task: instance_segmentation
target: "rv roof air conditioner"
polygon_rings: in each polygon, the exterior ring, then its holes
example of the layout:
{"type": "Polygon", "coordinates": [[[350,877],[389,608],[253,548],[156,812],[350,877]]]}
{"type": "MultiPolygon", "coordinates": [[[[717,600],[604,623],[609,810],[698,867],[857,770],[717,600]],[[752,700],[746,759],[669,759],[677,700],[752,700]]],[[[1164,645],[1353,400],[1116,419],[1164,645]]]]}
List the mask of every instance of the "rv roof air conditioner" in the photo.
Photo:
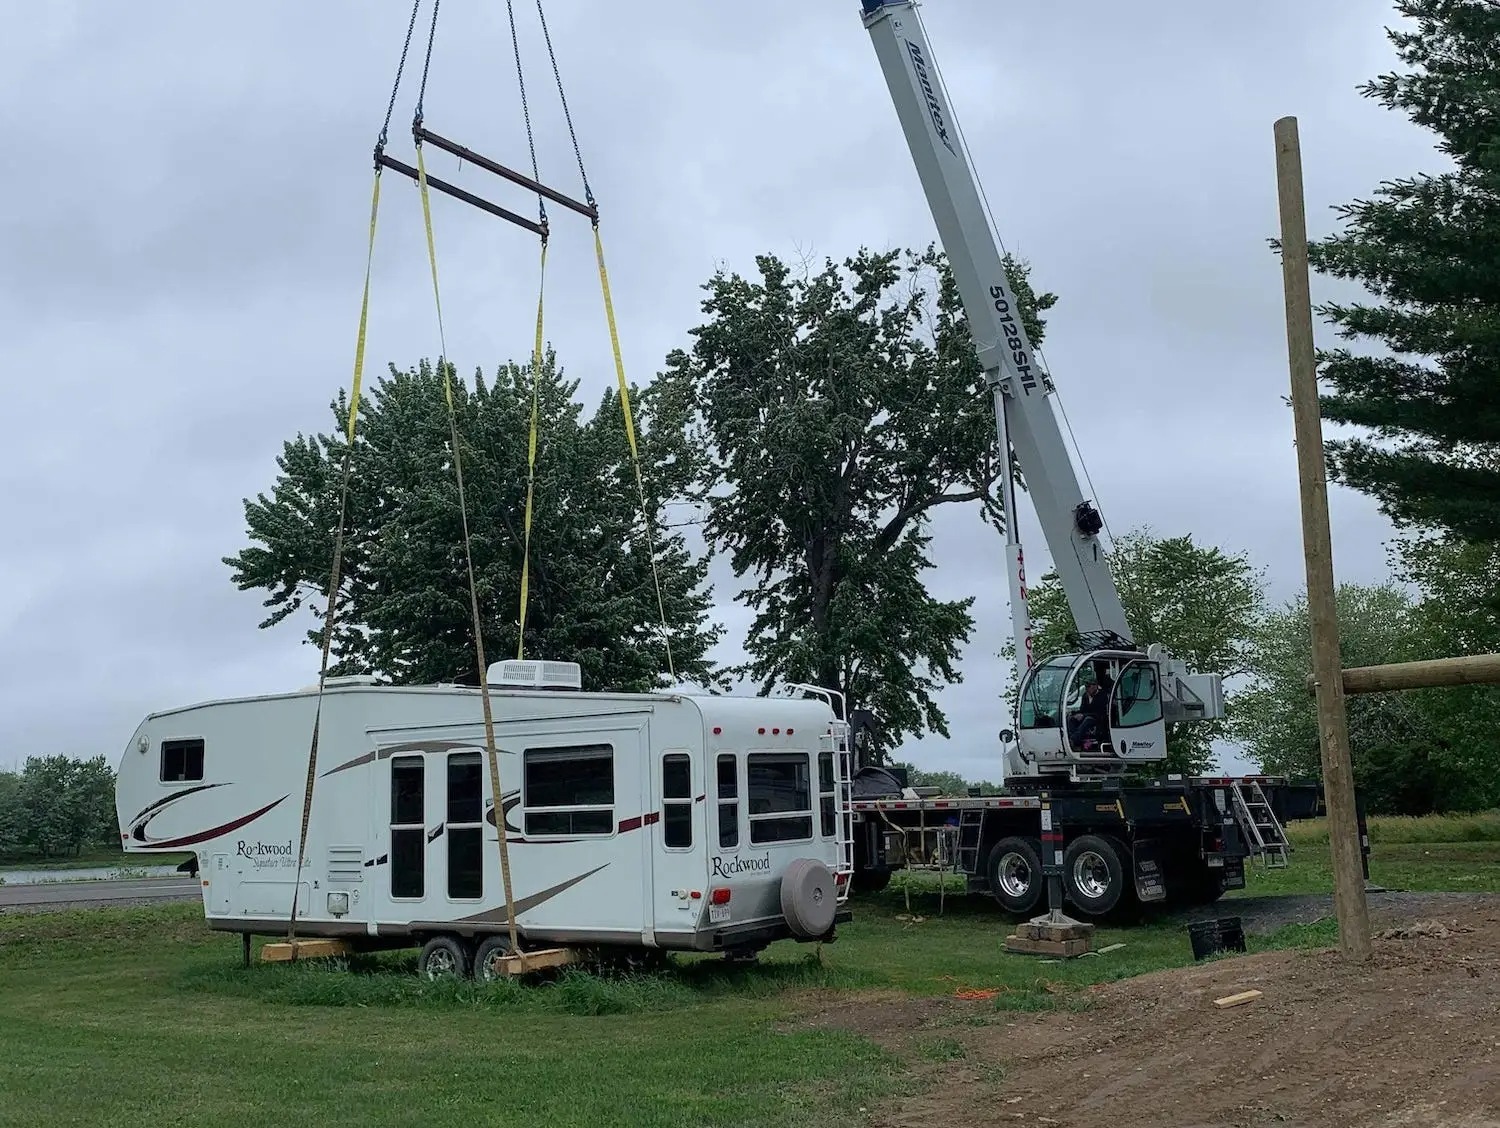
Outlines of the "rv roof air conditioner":
{"type": "Polygon", "coordinates": [[[505,660],[490,664],[487,671],[487,678],[490,684],[497,688],[530,688],[572,690],[581,690],[581,666],[574,662],[538,660],[505,660]]]}

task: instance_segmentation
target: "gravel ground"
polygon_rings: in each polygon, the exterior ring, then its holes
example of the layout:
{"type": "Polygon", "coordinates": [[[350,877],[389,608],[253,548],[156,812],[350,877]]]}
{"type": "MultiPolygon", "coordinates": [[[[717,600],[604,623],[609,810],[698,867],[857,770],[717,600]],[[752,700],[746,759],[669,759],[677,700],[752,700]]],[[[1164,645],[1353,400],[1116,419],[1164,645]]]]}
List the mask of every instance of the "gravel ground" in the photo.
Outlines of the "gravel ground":
{"type": "MultiPolygon", "coordinates": [[[[1163,919],[1185,925],[1195,921],[1237,916],[1246,934],[1267,934],[1290,924],[1309,924],[1335,915],[1332,894],[1284,894],[1271,896],[1226,898],[1212,905],[1172,914],[1163,919]]],[[[1500,907],[1500,893],[1416,892],[1391,890],[1366,893],[1372,924],[1416,916],[1460,914],[1500,907]]]]}

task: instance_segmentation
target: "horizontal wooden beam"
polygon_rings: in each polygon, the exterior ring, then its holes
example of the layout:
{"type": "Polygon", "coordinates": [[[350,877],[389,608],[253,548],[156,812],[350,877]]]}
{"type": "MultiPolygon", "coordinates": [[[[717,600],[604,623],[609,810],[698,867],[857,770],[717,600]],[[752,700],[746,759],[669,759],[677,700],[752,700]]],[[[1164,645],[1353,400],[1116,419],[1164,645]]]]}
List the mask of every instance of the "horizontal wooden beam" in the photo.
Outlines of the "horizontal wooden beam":
{"type": "MultiPolygon", "coordinates": [[[[1358,694],[1479,684],[1500,685],[1500,654],[1493,653],[1348,668],[1342,670],[1344,694],[1358,694]]],[[[1315,680],[1310,675],[1307,682],[1310,693],[1314,690],[1315,680]]]]}
{"type": "Polygon", "coordinates": [[[333,938],[306,938],[288,942],[268,943],[262,948],[260,958],[267,962],[278,962],[335,957],[347,955],[351,950],[349,941],[333,938]]]}

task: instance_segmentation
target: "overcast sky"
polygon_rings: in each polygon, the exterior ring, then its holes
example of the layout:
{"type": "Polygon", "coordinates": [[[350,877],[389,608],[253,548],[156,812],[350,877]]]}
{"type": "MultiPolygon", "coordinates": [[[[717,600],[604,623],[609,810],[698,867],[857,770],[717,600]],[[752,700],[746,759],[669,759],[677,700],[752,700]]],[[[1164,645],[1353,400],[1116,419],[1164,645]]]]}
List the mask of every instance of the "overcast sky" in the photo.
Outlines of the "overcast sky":
{"type": "MultiPolygon", "coordinates": [[[[407,0],[124,5],[54,0],[13,10],[0,54],[0,103],[9,157],[0,192],[0,353],[6,438],[0,480],[0,763],[54,751],[115,758],[145,712],[217,696],[283,690],[316,680],[317,654],[291,625],[260,632],[260,596],[236,591],[220,558],[244,546],[242,499],[272,486],[282,441],[299,431],[329,430],[328,402],[349,379],[366,245],[372,150],[410,10],[407,0]]],[[[1272,121],[1288,112],[1300,118],[1312,235],[1332,229],[1331,205],[1367,194],[1380,179],[1441,167],[1427,134],[1357,94],[1356,84],[1396,64],[1382,29],[1395,15],[1381,0],[1033,4],[932,0],[922,12],[1007,247],[1032,261],[1036,284],[1058,293],[1045,351],[1113,531],[1140,525],[1253,554],[1280,599],[1300,589],[1302,567],[1279,264],[1264,243],[1277,229],[1272,121]]],[[[644,382],[699,321],[700,287],[718,264],[751,273],[756,252],[842,258],[860,247],[923,246],[936,235],[855,1],[767,0],[752,6],[643,0],[632,5],[551,3],[547,14],[602,222],[628,375],[644,382]]],[[[434,204],[449,348],[461,371],[526,357],[534,316],[536,239],[442,196],[434,204]]],[[[944,515],[934,546],[938,594],[978,596],[963,683],[942,694],[955,739],[914,742],[905,752],[920,765],[993,778],[1008,614],[1001,559],[972,515],[944,515]]],[[[452,0],[443,5],[425,110],[429,127],[518,167],[527,163],[504,5],[452,0]]],[[[418,199],[408,180],[386,175],[376,253],[367,372],[438,353],[418,199]]],[[[614,378],[586,221],[554,208],[547,333],[590,401],[614,378]]],[[[517,3],[544,180],[570,192],[579,184],[531,4],[517,3]]],[[[1334,488],[1331,503],[1339,580],[1380,580],[1388,527],[1368,499],[1334,488]]],[[[409,69],[392,126],[392,152],[409,160],[416,71],[409,69]]],[[[722,573],[718,592],[732,659],[748,622],[722,573]]],[[[469,173],[462,182],[529,214],[535,199],[469,173]]],[[[432,174],[453,177],[456,161],[433,152],[432,174]]],[[[1046,563],[1034,537],[1032,575],[1046,563]]]]}

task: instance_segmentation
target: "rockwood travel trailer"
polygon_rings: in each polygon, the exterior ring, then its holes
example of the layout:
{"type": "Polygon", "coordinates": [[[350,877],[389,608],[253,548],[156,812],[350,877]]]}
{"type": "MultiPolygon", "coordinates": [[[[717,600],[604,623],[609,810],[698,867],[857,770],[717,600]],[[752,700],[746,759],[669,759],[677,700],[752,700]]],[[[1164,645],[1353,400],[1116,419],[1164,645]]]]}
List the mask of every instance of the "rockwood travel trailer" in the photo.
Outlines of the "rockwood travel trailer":
{"type": "MultiPolygon", "coordinates": [[[[576,663],[509,660],[489,668],[516,926],[523,948],[538,944],[752,954],[776,939],[831,940],[850,889],[849,740],[830,700],[806,686],[763,697],[582,692],[576,663]]],[[[151,714],[138,726],[119,764],[117,807],[124,848],[131,853],[195,851],[206,919],[212,928],[246,934],[285,935],[297,885],[297,937],[343,938],[353,950],[421,946],[420,968],[470,973],[509,947],[509,935],[478,688],[450,685],[394,687],[351,676],[326,681],[306,851],[298,882],[298,843],[317,690],[212,702],[151,714]]]]}

